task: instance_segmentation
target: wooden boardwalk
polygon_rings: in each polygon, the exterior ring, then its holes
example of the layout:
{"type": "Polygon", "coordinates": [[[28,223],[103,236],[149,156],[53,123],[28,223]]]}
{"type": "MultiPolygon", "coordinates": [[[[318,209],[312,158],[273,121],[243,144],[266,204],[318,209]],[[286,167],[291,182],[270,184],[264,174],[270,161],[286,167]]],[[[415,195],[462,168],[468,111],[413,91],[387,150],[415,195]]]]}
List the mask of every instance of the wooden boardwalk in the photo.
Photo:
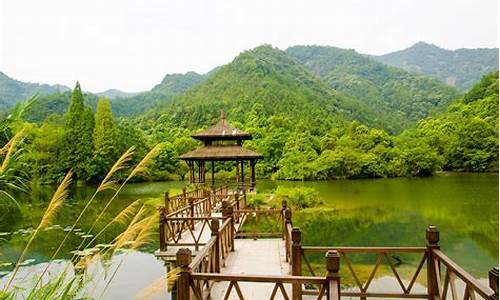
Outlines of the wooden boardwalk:
{"type": "Polygon", "coordinates": [[[176,284],[176,299],[182,300],[231,299],[291,299],[295,300],[318,299],[338,300],[343,299],[434,299],[473,300],[477,299],[498,300],[498,268],[494,268],[488,273],[489,287],[483,284],[469,274],[441,251],[439,244],[439,230],[434,226],[429,226],[425,232],[425,246],[411,247],[349,247],[335,246],[317,247],[301,245],[302,235],[300,229],[292,226],[292,212],[284,200],[281,209],[247,209],[245,193],[230,191],[226,186],[218,189],[187,192],[173,198],[165,197],[165,205],[160,208],[160,250],[155,254],[180,269],[176,284]],[[362,278],[353,267],[351,260],[356,255],[376,257],[376,261],[368,278],[362,278]],[[415,271],[410,280],[401,278],[400,270],[393,257],[400,254],[415,256],[415,271]],[[392,284],[377,279],[377,271],[382,264],[393,271],[392,284]],[[355,284],[341,288],[342,276],[354,277],[355,284]],[[419,276],[425,276],[427,283],[425,287],[416,281],[419,276]],[[320,256],[324,257],[323,268],[317,263],[320,256]],[[339,272],[341,261],[346,267],[341,275],[339,272]]]}
{"type": "MultiPolygon", "coordinates": [[[[288,264],[285,260],[284,241],[280,239],[260,239],[256,240],[248,239],[240,239],[235,242],[235,251],[230,253],[225,267],[221,269],[221,274],[240,275],[285,275],[289,274],[289,269],[288,264]]],[[[240,284],[241,292],[249,299],[269,299],[274,287],[274,283],[264,283],[244,282],[240,284]]],[[[212,299],[224,299],[225,294],[229,284],[228,282],[220,282],[215,284],[211,291],[212,299]]],[[[233,290],[229,299],[239,299],[237,293],[233,290]]],[[[284,299],[279,296],[275,299],[284,299]]]]}

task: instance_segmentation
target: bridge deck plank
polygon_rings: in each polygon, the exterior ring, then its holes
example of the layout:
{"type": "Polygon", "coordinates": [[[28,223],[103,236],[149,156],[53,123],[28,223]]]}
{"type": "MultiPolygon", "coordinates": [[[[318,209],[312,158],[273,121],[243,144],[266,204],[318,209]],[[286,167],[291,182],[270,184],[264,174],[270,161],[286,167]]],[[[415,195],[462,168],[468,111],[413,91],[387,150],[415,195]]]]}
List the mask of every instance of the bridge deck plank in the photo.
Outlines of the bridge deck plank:
{"type": "MultiPolygon", "coordinates": [[[[226,266],[220,272],[224,274],[271,275],[288,275],[288,264],[285,260],[284,243],[281,239],[260,239],[256,240],[246,239],[237,239],[235,242],[235,251],[231,252],[226,262],[226,266]]],[[[275,284],[263,283],[253,283],[243,282],[239,284],[245,299],[269,299],[275,284]]],[[[228,282],[220,282],[215,284],[211,291],[212,299],[223,299],[229,284],[228,282]]],[[[229,299],[239,299],[235,289],[233,290],[229,299]]],[[[291,287],[285,285],[288,295],[291,296],[291,287]]],[[[284,299],[279,292],[275,299],[284,299]]]]}

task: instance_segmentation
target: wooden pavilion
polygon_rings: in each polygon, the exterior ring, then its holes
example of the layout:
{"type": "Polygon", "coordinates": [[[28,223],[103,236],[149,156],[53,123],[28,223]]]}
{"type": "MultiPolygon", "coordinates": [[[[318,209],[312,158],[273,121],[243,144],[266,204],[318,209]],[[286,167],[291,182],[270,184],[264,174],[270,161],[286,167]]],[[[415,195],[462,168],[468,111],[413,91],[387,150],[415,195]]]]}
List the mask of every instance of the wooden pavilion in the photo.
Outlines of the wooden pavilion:
{"type": "Polygon", "coordinates": [[[211,179],[212,187],[215,183],[215,168],[214,163],[217,161],[235,161],[237,182],[243,186],[245,182],[245,174],[244,169],[245,161],[249,162],[251,175],[250,180],[251,189],[255,187],[255,165],[258,159],[263,159],[262,155],[253,151],[243,147],[243,141],[252,139],[252,134],[233,127],[227,123],[224,112],[221,111],[220,120],[216,125],[201,132],[192,135],[191,137],[204,142],[204,147],[188,152],[179,157],[188,164],[189,170],[189,181],[191,184],[196,183],[204,184],[206,170],[205,166],[206,162],[210,162],[211,166],[211,179]],[[195,166],[197,170],[195,173],[195,166]]]}

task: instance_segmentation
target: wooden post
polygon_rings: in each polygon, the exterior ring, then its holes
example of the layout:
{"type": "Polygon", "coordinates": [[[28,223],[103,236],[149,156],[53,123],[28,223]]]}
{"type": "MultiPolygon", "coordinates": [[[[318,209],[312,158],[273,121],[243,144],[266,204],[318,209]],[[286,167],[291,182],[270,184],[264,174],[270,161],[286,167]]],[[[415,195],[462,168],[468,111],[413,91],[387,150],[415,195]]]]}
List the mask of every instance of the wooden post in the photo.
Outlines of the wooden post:
{"type": "Polygon", "coordinates": [[[285,214],[287,207],[287,202],[288,201],[284,200],[282,202],[281,216],[282,220],[282,240],[285,240],[286,228],[286,221],[285,214]]]}
{"type": "Polygon", "coordinates": [[[202,177],[201,183],[205,183],[206,172],[205,171],[205,161],[202,161],[201,164],[201,176],[202,174],[201,179],[202,177]]]}
{"type": "Polygon", "coordinates": [[[227,213],[230,219],[230,229],[231,249],[229,250],[234,251],[235,251],[235,234],[234,230],[235,226],[234,215],[234,210],[233,206],[229,206],[227,209],[228,213],[227,213]]]}
{"type": "Polygon", "coordinates": [[[190,282],[191,270],[188,268],[192,258],[190,250],[186,248],[182,248],[177,251],[176,256],[176,266],[181,269],[179,275],[177,282],[177,300],[190,300],[190,285],[189,287],[190,282]]]}
{"type": "Polygon", "coordinates": [[[489,287],[493,290],[495,294],[489,299],[493,300],[498,300],[499,298],[499,288],[498,290],[499,284],[499,271],[498,267],[495,267],[491,269],[488,274],[489,280],[489,287]]]}
{"type": "Polygon", "coordinates": [[[287,224],[292,224],[292,212],[290,208],[287,208],[285,212],[285,220],[287,224]]]}
{"type": "Polygon", "coordinates": [[[251,170],[251,188],[254,189],[255,187],[256,182],[255,177],[255,166],[256,162],[255,160],[251,160],[250,162],[251,170]]]}
{"type": "Polygon", "coordinates": [[[242,160],[240,161],[241,165],[241,185],[243,188],[245,183],[244,174],[244,160],[242,160]]]}
{"type": "Polygon", "coordinates": [[[220,239],[219,230],[220,226],[219,221],[217,218],[212,218],[210,225],[211,231],[211,236],[216,237],[215,248],[215,253],[214,270],[212,270],[216,273],[220,273],[220,239]]]}
{"type": "Polygon", "coordinates": [[[326,264],[327,274],[326,278],[328,282],[327,293],[327,300],[340,300],[340,279],[339,275],[340,263],[340,256],[337,250],[331,250],[326,253],[325,258],[326,264]]]}
{"type": "Polygon", "coordinates": [[[246,209],[247,205],[247,197],[245,189],[243,192],[243,207],[241,208],[246,209]]]}
{"type": "Polygon", "coordinates": [[[165,216],[165,208],[163,207],[159,207],[159,231],[160,247],[160,251],[165,251],[167,246],[166,245],[166,240],[165,231],[166,227],[164,222],[165,216]]]}
{"type": "Polygon", "coordinates": [[[215,184],[215,171],[214,162],[212,159],[211,164],[211,174],[212,188],[215,184]]]}
{"type": "Polygon", "coordinates": [[[236,182],[238,183],[240,180],[240,176],[239,165],[240,165],[238,160],[236,160],[236,182]]]}
{"type": "Polygon", "coordinates": [[[236,206],[236,210],[237,212],[235,218],[235,223],[239,223],[239,214],[240,206],[239,197],[239,193],[235,193],[234,195],[236,206]]]}
{"type": "Polygon", "coordinates": [[[285,230],[286,228],[285,242],[286,248],[285,246],[286,254],[286,262],[289,262],[290,265],[291,261],[290,256],[291,256],[290,249],[292,241],[289,238],[288,229],[288,224],[292,225],[291,219],[292,217],[292,212],[290,208],[287,208],[285,212],[285,230]]]}
{"type": "Polygon", "coordinates": [[[222,200],[221,203],[221,211],[223,218],[226,218],[226,213],[228,205],[229,207],[229,202],[228,204],[227,200],[222,200]]]}
{"type": "Polygon", "coordinates": [[[169,191],[165,192],[164,196],[164,200],[165,214],[168,214],[170,211],[170,203],[169,192],[167,192],[169,191]]]}
{"type": "MultiPolygon", "coordinates": [[[[292,229],[292,245],[291,249],[292,251],[291,255],[292,263],[292,276],[301,276],[301,232],[299,228],[296,227],[292,229]]],[[[300,283],[292,284],[292,300],[302,300],[302,287],[300,283]]]]}
{"type": "MultiPolygon", "coordinates": [[[[189,199],[188,197],[188,203],[190,208],[189,209],[190,217],[194,217],[194,200],[191,196],[189,199]]],[[[194,220],[192,220],[189,222],[191,230],[194,230],[194,220]]]]}
{"type": "Polygon", "coordinates": [[[187,203],[186,198],[187,193],[186,188],[187,187],[183,187],[182,192],[183,198],[183,202],[187,203]]]}
{"type": "Polygon", "coordinates": [[[426,230],[427,252],[427,280],[428,300],[435,299],[435,297],[440,297],[439,292],[438,277],[439,279],[440,274],[436,272],[435,265],[435,259],[432,250],[436,249],[440,249],[439,244],[439,231],[436,226],[430,225],[426,230]]]}
{"type": "Polygon", "coordinates": [[[229,203],[225,200],[223,200],[222,203],[222,209],[221,207],[223,219],[225,220],[229,218],[230,220],[230,233],[229,235],[231,243],[231,251],[234,251],[234,220],[233,213],[234,215],[233,207],[229,205],[229,203]]]}

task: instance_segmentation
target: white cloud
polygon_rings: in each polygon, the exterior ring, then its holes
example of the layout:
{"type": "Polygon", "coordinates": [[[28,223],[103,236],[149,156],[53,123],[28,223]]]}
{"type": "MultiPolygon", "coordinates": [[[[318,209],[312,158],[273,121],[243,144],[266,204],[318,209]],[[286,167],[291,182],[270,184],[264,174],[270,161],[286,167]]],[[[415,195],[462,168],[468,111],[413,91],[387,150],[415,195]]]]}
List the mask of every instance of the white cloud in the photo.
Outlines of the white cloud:
{"type": "Polygon", "coordinates": [[[0,6],[0,70],[17,79],[36,82],[59,83],[71,86],[79,79],[84,89],[94,91],[116,88],[128,91],[147,90],[159,82],[166,73],[193,71],[206,72],[219,65],[227,63],[240,52],[264,43],[272,44],[282,49],[295,44],[316,44],[352,48],[362,53],[379,54],[401,49],[421,40],[451,49],[466,47],[497,47],[497,0],[343,0],[276,1],[266,0],[180,0],[176,1],[158,0],[143,1],[125,0],[2,0],[0,6]]]}

